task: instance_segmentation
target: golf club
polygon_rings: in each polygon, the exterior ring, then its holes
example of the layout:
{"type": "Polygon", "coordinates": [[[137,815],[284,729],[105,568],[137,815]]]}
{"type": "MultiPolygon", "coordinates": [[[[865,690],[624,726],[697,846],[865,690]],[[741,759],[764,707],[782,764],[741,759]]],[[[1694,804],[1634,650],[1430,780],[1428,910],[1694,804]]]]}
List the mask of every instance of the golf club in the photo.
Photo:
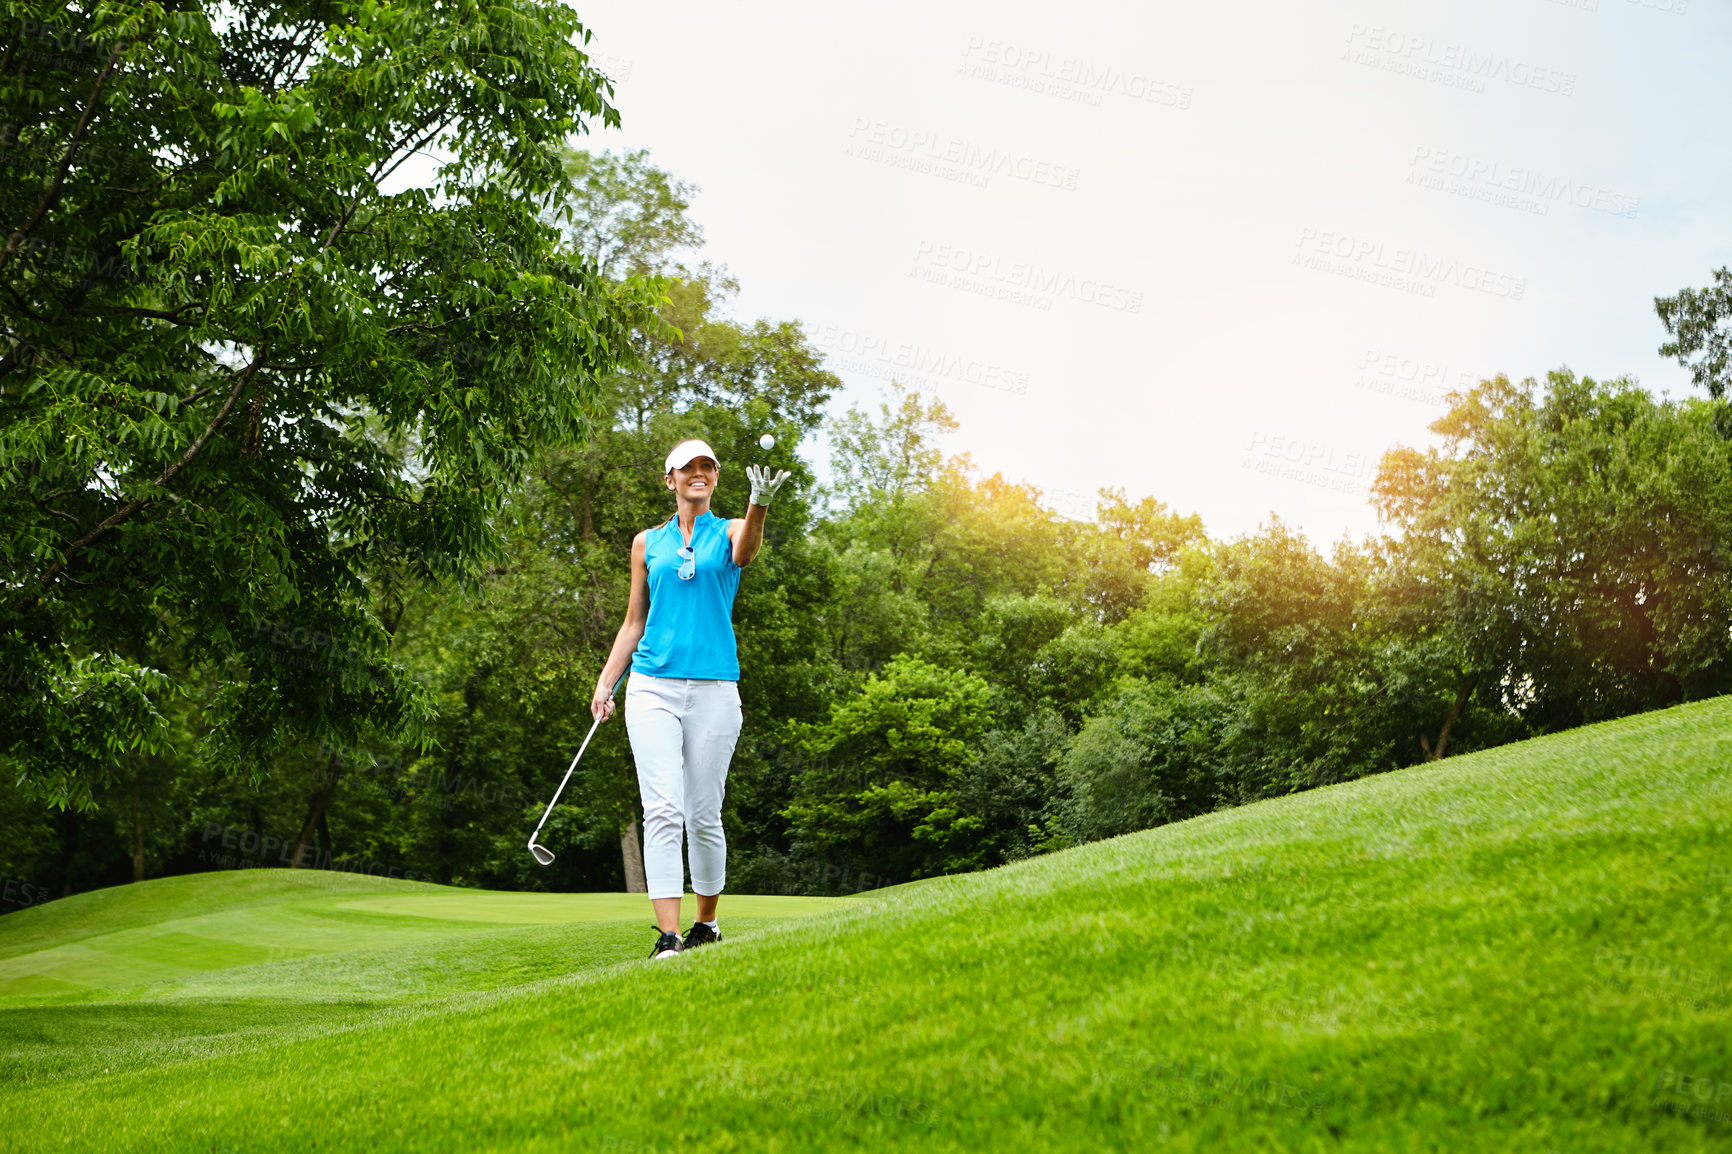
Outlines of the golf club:
{"type": "MultiPolygon", "coordinates": [[[[544,866],[552,864],[556,856],[543,846],[537,844],[536,839],[558,801],[578,762],[602,719],[599,715],[594,720],[590,731],[584,740],[536,828],[528,842],[528,848],[539,864],[544,866]]],[[[617,689],[619,684],[624,678],[623,672],[610,689],[610,700],[617,689]]]]}

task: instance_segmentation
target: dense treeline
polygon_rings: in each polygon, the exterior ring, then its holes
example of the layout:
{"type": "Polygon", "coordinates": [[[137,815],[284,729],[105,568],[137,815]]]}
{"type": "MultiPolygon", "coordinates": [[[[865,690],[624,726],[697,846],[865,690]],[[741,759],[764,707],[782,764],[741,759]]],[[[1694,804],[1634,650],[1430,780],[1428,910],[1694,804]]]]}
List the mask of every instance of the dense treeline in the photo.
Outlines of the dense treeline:
{"type": "MultiPolygon", "coordinates": [[[[1372,494],[1388,534],[1323,551],[1277,519],[1239,540],[1210,539],[1199,520],[1152,497],[1103,490],[1092,520],[1066,520],[1043,506],[1040,491],[935,447],[956,424],[940,401],[894,388],[875,414],[856,408],[824,426],[836,382],[797,324],[729,319],[726,271],[674,261],[702,241],[684,212],[690,190],[635,156],[568,154],[580,193],[568,232],[607,278],[664,277],[663,327],[640,332],[640,359],[599,376],[590,438],[537,453],[492,518],[502,548],[475,583],[444,581],[444,554],[400,542],[366,555],[366,606],[431,704],[422,742],[376,733],[284,743],[251,774],[191,753],[234,667],[203,660],[188,640],[153,647],[149,661],[185,692],[156,699],[168,739],[129,753],[86,808],[49,809],[4,784],[0,842],[12,905],[145,875],[294,862],[501,888],[622,889],[635,869],[636,794],[624,724],[603,725],[543,840],[561,851],[553,868],[535,867],[522,844],[589,723],[588,696],[624,612],[631,537],[672,514],[659,463],[674,440],[702,435],[723,458],[715,512],[743,516],[747,462],[792,470],[735,606],[746,724],[727,785],[732,892],[843,892],[991,865],[1234,805],[1732,690],[1732,442],[1714,369],[1708,400],[1658,401],[1628,380],[1597,381],[1563,370],[1517,384],[1500,375],[1452,398],[1431,450],[1397,448],[1384,457],[1372,494]],[[830,438],[834,474],[823,487],[799,454],[820,430],[830,438]]],[[[255,666],[290,667],[312,678],[352,679],[360,659],[293,607],[255,623],[246,642],[255,666]]],[[[1688,292],[1660,305],[1681,357],[1711,344],[1725,315],[1688,292]]]]}

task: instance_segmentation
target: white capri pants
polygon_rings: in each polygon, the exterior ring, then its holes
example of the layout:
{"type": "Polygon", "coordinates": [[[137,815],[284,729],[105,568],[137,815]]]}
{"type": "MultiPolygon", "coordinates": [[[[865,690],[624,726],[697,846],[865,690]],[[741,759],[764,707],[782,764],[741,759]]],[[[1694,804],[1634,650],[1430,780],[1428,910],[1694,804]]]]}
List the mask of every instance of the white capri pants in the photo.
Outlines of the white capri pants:
{"type": "Polygon", "coordinates": [[[681,853],[682,830],[686,835],[693,892],[709,897],[723,892],[726,874],[726,844],[721,815],[727,770],[744,723],[737,682],[730,680],[665,678],[632,672],[624,700],[626,726],[636,766],[644,817],[643,854],[649,898],[681,898],[684,892],[681,853]]]}

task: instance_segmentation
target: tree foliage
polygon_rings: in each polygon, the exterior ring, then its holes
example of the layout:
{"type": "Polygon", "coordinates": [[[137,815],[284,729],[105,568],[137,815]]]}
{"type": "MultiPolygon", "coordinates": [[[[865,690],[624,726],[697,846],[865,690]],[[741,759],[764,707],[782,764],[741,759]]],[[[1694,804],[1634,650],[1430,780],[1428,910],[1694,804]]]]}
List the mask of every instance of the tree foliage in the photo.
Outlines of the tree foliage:
{"type": "Polygon", "coordinates": [[[0,214],[8,229],[0,273],[0,666],[40,691],[0,698],[3,755],[32,794],[84,805],[113,767],[76,734],[103,730],[107,749],[148,750],[158,739],[146,650],[165,635],[198,637],[195,661],[223,669],[207,745],[230,765],[252,764],[290,739],[359,742],[370,729],[410,735],[429,711],[368,601],[366,581],[377,559],[411,558],[421,576],[471,580],[502,552],[494,518],[540,448],[586,438],[601,378],[629,354],[634,334],[654,322],[659,286],[642,278],[609,280],[537,215],[567,184],[558,148],[593,119],[617,125],[608,85],[581,48],[588,35],[563,5],[523,0],[476,6],[436,2],[135,5],[97,0],[72,6],[8,3],[0,61],[0,110],[12,178],[0,183],[0,214]],[[428,148],[444,151],[427,185],[403,184],[404,165],[428,148]]]}
{"type": "Polygon", "coordinates": [[[1713,403],[1696,400],[1662,404],[1625,379],[1601,383],[1560,369],[1549,374],[1543,395],[1533,379],[1516,386],[1500,375],[1467,392],[1433,428],[1447,443],[1426,453],[1404,448],[1387,455],[1373,492],[1380,510],[1403,534],[1400,552],[1406,586],[1436,622],[1437,636],[1463,677],[1542,732],[1724,692],[1732,671],[1732,447],[1713,430],[1713,403]]]}
{"type": "MultiPolygon", "coordinates": [[[[1655,298],[1656,310],[1669,335],[1675,339],[1660,345],[1659,353],[1674,357],[1691,370],[1693,383],[1717,400],[1725,399],[1732,382],[1732,270],[1724,266],[1714,272],[1713,285],[1700,289],[1685,288],[1671,298],[1655,298]]],[[[1732,436],[1732,429],[1723,428],[1722,432],[1732,436]]]]}

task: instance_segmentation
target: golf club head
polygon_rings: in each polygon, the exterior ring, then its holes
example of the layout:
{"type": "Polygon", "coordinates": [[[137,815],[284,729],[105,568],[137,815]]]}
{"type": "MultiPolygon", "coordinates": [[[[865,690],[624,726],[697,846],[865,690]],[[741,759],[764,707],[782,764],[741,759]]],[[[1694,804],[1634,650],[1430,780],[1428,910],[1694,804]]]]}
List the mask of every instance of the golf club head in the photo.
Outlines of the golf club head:
{"type": "Polygon", "coordinates": [[[527,846],[539,864],[546,866],[552,864],[556,856],[549,850],[537,844],[532,840],[527,846]]]}

